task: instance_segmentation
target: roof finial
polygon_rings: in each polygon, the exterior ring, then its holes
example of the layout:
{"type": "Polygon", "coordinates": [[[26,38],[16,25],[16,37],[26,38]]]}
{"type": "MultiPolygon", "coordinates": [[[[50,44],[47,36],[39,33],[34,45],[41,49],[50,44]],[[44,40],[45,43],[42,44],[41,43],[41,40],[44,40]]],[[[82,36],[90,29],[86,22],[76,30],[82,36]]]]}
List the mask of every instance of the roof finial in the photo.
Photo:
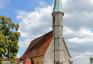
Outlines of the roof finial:
{"type": "Polygon", "coordinates": [[[62,12],[63,11],[62,8],[62,4],[61,0],[55,0],[54,7],[52,13],[57,12],[62,12]]]}

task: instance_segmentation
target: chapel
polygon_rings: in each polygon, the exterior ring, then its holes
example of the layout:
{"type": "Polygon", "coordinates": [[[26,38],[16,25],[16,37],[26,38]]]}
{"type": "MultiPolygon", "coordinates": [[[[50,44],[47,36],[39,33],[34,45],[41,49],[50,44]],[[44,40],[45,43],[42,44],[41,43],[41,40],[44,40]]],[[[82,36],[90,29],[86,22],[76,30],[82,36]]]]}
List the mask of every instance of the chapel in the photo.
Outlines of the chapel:
{"type": "Polygon", "coordinates": [[[54,7],[52,13],[52,19],[53,17],[52,24],[53,22],[52,27],[53,28],[52,31],[49,32],[39,37],[32,41],[23,55],[21,56],[20,61],[18,64],[72,64],[72,62],[70,60],[71,56],[68,49],[65,41],[63,35],[63,18],[64,14],[62,8],[62,4],[61,0],[55,0],[54,5],[54,7]]]}

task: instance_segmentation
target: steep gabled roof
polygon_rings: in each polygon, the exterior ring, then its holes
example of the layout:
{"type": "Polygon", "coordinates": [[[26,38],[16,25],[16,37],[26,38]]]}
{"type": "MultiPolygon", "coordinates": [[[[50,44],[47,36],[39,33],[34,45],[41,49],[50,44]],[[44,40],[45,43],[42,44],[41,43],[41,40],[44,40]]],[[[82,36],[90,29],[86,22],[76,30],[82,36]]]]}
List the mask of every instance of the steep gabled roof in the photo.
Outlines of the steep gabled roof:
{"type": "MultiPolygon", "coordinates": [[[[53,35],[52,31],[48,33],[32,41],[25,52],[20,59],[23,60],[27,58],[37,57],[40,56],[44,55],[48,48],[54,36],[53,35]]],[[[66,48],[68,54],[71,58],[71,56],[68,49],[64,39],[63,38],[63,42],[66,48]]]]}
{"type": "Polygon", "coordinates": [[[44,55],[49,46],[49,45],[51,42],[53,38],[52,31],[48,33],[32,41],[23,55],[22,54],[21,60],[23,60],[30,57],[35,57],[44,55]]]}

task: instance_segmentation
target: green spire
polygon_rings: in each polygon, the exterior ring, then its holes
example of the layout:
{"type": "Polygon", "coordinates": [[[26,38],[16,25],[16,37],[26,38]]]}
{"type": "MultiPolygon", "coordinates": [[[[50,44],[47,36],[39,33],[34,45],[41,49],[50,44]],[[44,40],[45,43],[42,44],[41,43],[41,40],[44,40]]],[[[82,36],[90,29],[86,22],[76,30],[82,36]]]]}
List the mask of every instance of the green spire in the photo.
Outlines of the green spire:
{"type": "Polygon", "coordinates": [[[62,12],[62,4],[61,0],[55,0],[54,7],[52,13],[55,12],[62,12]]]}

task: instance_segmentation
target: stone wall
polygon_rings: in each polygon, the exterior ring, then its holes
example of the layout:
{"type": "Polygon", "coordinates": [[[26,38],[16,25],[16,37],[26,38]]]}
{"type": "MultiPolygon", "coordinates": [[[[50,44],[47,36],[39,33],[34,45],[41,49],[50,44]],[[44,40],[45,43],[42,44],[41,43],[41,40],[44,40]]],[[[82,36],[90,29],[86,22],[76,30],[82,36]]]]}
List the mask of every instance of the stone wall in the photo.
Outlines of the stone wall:
{"type": "Polygon", "coordinates": [[[63,56],[62,54],[63,58],[63,64],[70,64],[69,60],[70,62],[70,59],[69,52],[67,51],[66,44],[63,39],[63,56]]]}
{"type": "MultiPolygon", "coordinates": [[[[54,39],[53,39],[50,45],[49,46],[49,47],[44,56],[44,59],[42,60],[43,64],[54,64],[54,39]]],[[[66,42],[65,44],[64,40],[60,41],[62,42],[63,51],[59,52],[60,54],[60,62],[61,60],[63,64],[70,64],[69,60],[70,62],[70,56],[69,56],[66,46],[66,42]]]]}
{"type": "Polygon", "coordinates": [[[43,64],[54,64],[54,39],[53,39],[50,44],[44,56],[43,61],[42,59],[43,64]]]}

